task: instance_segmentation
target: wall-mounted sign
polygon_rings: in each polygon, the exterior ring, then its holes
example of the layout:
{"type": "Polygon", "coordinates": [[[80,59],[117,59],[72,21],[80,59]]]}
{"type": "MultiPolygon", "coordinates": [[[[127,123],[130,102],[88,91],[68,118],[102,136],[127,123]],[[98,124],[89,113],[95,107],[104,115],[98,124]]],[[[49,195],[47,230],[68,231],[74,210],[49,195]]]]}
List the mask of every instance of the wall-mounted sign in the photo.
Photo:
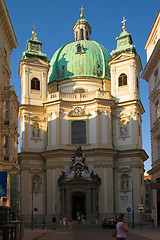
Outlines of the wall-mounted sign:
{"type": "Polygon", "coordinates": [[[7,193],[7,172],[0,171],[0,197],[6,197],[7,193]]]}
{"type": "Polygon", "coordinates": [[[129,213],[131,212],[131,208],[129,207],[125,210],[129,213]]]}
{"type": "Polygon", "coordinates": [[[120,196],[120,199],[123,201],[127,201],[128,200],[128,196],[126,195],[122,195],[124,196],[120,196]]]}

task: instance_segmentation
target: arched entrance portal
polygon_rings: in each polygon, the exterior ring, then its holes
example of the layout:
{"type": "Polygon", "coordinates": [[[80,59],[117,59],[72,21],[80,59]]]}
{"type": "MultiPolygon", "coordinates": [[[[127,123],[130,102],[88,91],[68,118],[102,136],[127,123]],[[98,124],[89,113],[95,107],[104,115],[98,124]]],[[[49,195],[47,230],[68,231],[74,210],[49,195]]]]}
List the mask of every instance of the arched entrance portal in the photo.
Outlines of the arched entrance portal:
{"type": "Polygon", "coordinates": [[[72,218],[73,220],[77,220],[77,219],[79,215],[81,216],[83,216],[81,215],[86,216],[86,197],[84,193],[82,192],[74,192],[72,195],[71,201],[72,207],[72,218]]]}
{"type": "Polygon", "coordinates": [[[98,187],[101,183],[100,177],[95,173],[93,169],[91,170],[85,163],[85,158],[82,152],[81,146],[79,146],[76,152],[72,158],[72,162],[70,167],[67,172],[62,171],[62,173],[59,177],[58,182],[60,189],[60,217],[63,218],[63,216],[71,216],[75,221],[79,215],[84,216],[87,220],[92,222],[98,218],[98,212],[99,214],[98,205],[98,187]]]}

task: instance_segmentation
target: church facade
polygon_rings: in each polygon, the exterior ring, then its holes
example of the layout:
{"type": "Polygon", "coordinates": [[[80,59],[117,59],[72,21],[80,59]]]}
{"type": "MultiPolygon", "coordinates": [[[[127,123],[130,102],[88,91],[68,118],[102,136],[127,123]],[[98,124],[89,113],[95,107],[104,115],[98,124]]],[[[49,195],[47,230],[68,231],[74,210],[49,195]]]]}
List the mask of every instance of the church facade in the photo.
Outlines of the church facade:
{"type": "Polygon", "coordinates": [[[36,221],[40,223],[45,222],[50,222],[53,214],[59,219],[66,217],[72,217],[75,221],[79,215],[84,216],[87,221],[93,221],[122,212],[130,211],[136,215],[138,203],[144,204],[144,162],[148,157],[142,147],[142,116],[144,110],[140,100],[140,72],[142,68],[140,59],[133,44],[131,35],[127,31],[124,23],[122,33],[116,38],[117,48],[109,54],[102,45],[90,39],[91,27],[82,15],[73,28],[75,41],[66,44],[57,50],[49,62],[47,56],[41,52],[42,43],[37,39],[35,31],[32,32],[33,36],[27,42],[27,49],[23,54],[19,67],[19,74],[21,78],[22,91],[20,111],[21,129],[21,151],[19,155],[21,172],[21,215],[25,223],[36,221]]]}

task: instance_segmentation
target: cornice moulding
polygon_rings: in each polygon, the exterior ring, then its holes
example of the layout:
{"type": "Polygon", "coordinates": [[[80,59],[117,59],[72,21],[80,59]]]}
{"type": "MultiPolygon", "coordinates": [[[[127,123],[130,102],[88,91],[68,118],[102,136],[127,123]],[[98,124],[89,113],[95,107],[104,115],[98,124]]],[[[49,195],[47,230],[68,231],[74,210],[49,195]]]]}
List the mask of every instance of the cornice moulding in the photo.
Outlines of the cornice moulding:
{"type": "Polygon", "coordinates": [[[18,45],[16,37],[14,31],[9,15],[8,11],[5,4],[4,0],[1,0],[0,3],[0,21],[3,26],[4,29],[9,43],[12,51],[13,48],[17,48],[18,45]]]}

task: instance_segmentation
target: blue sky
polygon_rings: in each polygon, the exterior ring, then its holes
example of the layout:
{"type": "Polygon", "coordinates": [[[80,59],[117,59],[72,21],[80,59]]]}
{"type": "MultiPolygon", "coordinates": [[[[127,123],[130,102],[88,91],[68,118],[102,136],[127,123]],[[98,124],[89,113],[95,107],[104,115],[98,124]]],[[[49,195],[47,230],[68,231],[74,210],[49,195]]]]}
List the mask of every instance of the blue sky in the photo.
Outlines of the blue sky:
{"type": "MultiPolygon", "coordinates": [[[[49,0],[45,1],[39,0],[30,0],[26,1],[18,0],[5,0],[6,4],[18,42],[18,48],[13,50],[11,57],[11,70],[12,74],[11,79],[11,84],[15,86],[15,89],[20,101],[21,88],[20,77],[18,76],[19,66],[19,62],[22,58],[22,54],[26,47],[27,40],[31,38],[32,34],[32,27],[34,21],[36,26],[37,37],[42,43],[42,52],[47,54],[49,61],[57,49],[68,42],[73,41],[74,37],[73,32],[73,26],[80,17],[80,7],[83,6],[85,8],[84,13],[84,18],[90,23],[92,30],[91,39],[96,41],[103,45],[107,49],[109,53],[116,48],[116,42],[115,38],[120,35],[122,28],[122,24],[121,23],[123,16],[127,19],[126,26],[127,26],[127,30],[131,35],[138,54],[141,58],[143,70],[146,64],[146,52],[144,47],[153,24],[159,10],[159,0],[125,0],[121,1],[117,0],[112,1],[104,0],[58,0],[49,0]]],[[[148,90],[148,84],[145,80],[141,79],[140,83],[141,91],[141,100],[145,110],[142,118],[143,122],[142,126],[143,140],[143,147],[149,156],[150,157],[145,164],[145,170],[149,170],[151,167],[150,132],[150,128],[148,90]]]]}

